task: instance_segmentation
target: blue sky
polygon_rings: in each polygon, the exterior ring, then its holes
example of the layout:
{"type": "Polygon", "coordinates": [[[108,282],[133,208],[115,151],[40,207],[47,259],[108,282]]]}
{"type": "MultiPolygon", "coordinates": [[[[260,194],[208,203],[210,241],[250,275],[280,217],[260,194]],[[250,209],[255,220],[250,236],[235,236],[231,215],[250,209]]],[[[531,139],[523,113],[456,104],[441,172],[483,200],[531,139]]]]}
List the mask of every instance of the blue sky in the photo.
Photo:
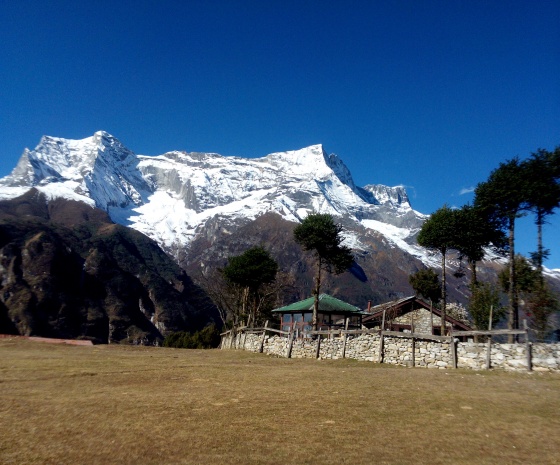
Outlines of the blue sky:
{"type": "MultiPolygon", "coordinates": [[[[406,185],[414,208],[428,214],[445,204],[459,206],[472,200],[472,194],[460,194],[485,180],[498,163],[517,156],[524,158],[538,148],[552,149],[560,143],[560,1],[544,1],[371,1],[220,0],[150,1],[0,1],[0,177],[9,173],[25,147],[34,148],[43,134],[69,138],[84,138],[103,128],[137,153],[155,155],[169,150],[206,151],[250,157],[322,143],[329,153],[335,152],[347,163],[357,184],[406,185]]],[[[560,269],[560,213],[545,230],[545,245],[553,251],[547,266],[560,269]]],[[[528,217],[519,224],[519,249],[524,252],[535,249],[536,233],[528,217]]]]}

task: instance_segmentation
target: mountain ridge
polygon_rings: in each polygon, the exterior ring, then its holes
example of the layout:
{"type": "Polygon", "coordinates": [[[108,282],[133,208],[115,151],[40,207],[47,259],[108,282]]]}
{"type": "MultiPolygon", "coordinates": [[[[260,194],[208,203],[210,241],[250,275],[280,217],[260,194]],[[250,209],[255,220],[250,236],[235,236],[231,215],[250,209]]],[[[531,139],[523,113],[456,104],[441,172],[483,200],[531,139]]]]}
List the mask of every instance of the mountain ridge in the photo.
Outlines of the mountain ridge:
{"type": "MultiPolygon", "coordinates": [[[[81,201],[105,210],[115,222],[132,227],[150,236],[169,252],[174,253],[174,249],[187,246],[196,237],[196,230],[212,217],[219,215],[229,219],[253,219],[269,211],[275,211],[290,221],[299,221],[312,211],[331,213],[336,216],[353,218],[356,223],[371,220],[388,223],[397,228],[417,230],[427,216],[412,210],[405,188],[371,184],[362,187],[356,186],[349,170],[337,155],[327,154],[320,143],[302,149],[269,154],[259,158],[226,157],[213,153],[171,151],[157,156],[135,155],[114,137],[102,130],[80,141],[44,136],[34,150],[26,149],[12,173],[0,180],[0,198],[13,198],[34,186],[50,198],[62,197],[81,201]],[[173,215],[182,220],[175,221],[173,215]]],[[[423,256],[422,250],[409,241],[418,256],[423,256]]],[[[355,248],[360,245],[356,238],[348,238],[355,248]]],[[[411,235],[401,231],[398,235],[400,240],[411,235]]],[[[387,235],[387,230],[380,228],[379,233],[387,235]]]]}
{"type": "MultiPolygon", "coordinates": [[[[272,153],[259,158],[225,157],[216,153],[172,151],[156,156],[136,155],[110,134],[99,130],[92,136],[78,141],[45,136],[34,150],[26,149],[13,172],[0,180],[0,199],[11,199],[33,187],[45,195],[48,201],[58,198],[81,201],[104,210],[115,223],[130,227],[150,237],[189,272],[195,272],[202,262],[222,267],[228,255],[241,252],[243,247],[259,244],[259,236],[250,241],[238,235],[236,231],[244,230],[266,235],[266,222],[287,231],[310,213],[330,213],[344,226],[345,244],[352,248],[365,276],[369,273],[375,279],[355,282],[363,301],[369,292],[379,304],[384,299],[408,295],[412,292],[407,276],[423,267],[441,268],[438,255],[417,245],[416,236],[427,216],[414,210],[404,187],[378,184],[356,185],[349,170],[340,157],[326,152],[320,143],[302,149],[272,153]],[[287,225],[274,220],[272,214],[278,215],[287,225]]],[[[468,296],[467,279],[450,276],[450,298],[465,302],[468,296]]],[[[488,255],[485,266],[493,276],[505,260],[497,255],[488,255]]],[[[457,257],[449,256],[450,275],[456,272],[460,275],[463,268],[457,257]]],[[[560,270],[547,270],[548,276],[560,282],[560,270]]],[[[292,240],[287,232],[280,239],[286,244],[292,240]]],[[[285,257],[279,257],[289,268],[295,266],[285,257]]],[[[281,244],[275,244],[278,255],[284,253],[281,244]]],[[[348,281],[345,286],[349,291],[353,285],[348,281]]]]}

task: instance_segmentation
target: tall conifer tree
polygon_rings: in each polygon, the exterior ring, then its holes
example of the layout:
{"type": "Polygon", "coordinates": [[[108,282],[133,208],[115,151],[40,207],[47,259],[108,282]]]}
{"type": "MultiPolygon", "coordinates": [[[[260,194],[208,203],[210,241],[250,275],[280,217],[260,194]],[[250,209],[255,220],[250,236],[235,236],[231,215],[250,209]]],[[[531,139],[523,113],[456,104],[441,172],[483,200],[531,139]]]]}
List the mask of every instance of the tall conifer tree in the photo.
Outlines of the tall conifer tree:
{"type": "Polygon", "coordinates": [[[542,230],[548,216],[552,214],[554,210],[560,206],[560,146],[552,153],[542,149],[532,154],[530,158],[524,162],[523,167],[526,172],[528,181],[527,198],[529,208],[535,213],[535,223],[537,226],[537,250],[532,255],[533,261],[540,275],[540,282],[543,283],[542,272],[543,262],[548,255],[548,251],[543,247],[542,234],[542,230]]]}
{"type": "Polygon", "coordinates": [[[515,251],[515,222],[528,207],[528,184],[525,171],[517,157],[500,164],[498,168],[492,171],[487,181],[479,184],[475,190],[474,206],[480,209],[488,220],[507,230],[508,234],[509,267],[508,314],[508,329],[519,329],[518,302],[516,288],[515,251]]]}
{"type": "Polygon", "coordinates": [[[317,330],[318,305],[323,271],[330,273],[340,274],[350,268],[353,262],[353,257],[349,247],[342,245],[344,239],[342,235],[342,225],[335,223],[332,215],[326,214],[309,214],[294,230],[294,237],[296,242],[301,245],[304,250],[312,252],[315,259],[316,267],[315,283],[312,292],[315,298],[312,319],[313,330],[317,330]]]}
{"type": "Polygon", "coordinates": [[[446,305],[446,255],[449,250],[456,248],[456,240],[458,224],[458,217],[457,213],[446,205],[444,205],[430,216],[430,217],[423,225],[417,238],[418,244],[424,247],[435,250],[441,253],[441,265],[442,269],[441,290],[441,308],[442,312],[441,329],[441,334],[445,335],[446,305]]]}
{"type": "Polygon", "coordinates": [[[468,204],[456,212],[457,218],[456,223],[457,227],[455,241],[455,248],[459,252],[460,256],[466,258],[471,270],[471,292],[477,284],[477,276],[476,263],[484,258],[484,248],[491,245],[500,248],[505,244],[505,237],[499,226],[485,217],[483,211],[468,204]]]}

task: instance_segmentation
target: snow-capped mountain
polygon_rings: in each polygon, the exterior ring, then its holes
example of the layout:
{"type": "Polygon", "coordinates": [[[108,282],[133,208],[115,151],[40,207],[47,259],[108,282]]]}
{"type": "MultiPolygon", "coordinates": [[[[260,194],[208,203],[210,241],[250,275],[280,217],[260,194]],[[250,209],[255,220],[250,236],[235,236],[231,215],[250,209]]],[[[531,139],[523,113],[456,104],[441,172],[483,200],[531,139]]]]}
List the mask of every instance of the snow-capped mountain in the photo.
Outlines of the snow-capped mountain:
{"type": "Polygon", "coordinates": [[[320,144],[297,150],[270,154],[261,158],[226,157],[212,153],[190,153],[174,151],[157,156],[135,155],[110,134],[100,131],[85,139],[73,140],[44,136],[34,150],[26,149],[11,174],[0,180],[0,199],[15,198],[34,186],[49,198],[64,198],[82,201],[107,211],[114,222],[137,229],[157,241],[164,249],[173,254],[186,247],[211,224],[218,224],[223,230],[249,222],[268,212],[276,212],[288,221],[297,222],[312,212],[330,213],[344,223],[348,246],[368,253],[368,236],[380,236],[391,247],[398,248],[427,264],[438,266],[436,261],[416,244],[415,236],[427,216],[412,209],[405,188],[380,185],[356,186],[348,169],[338,156],[326,153],[320,144]]]}

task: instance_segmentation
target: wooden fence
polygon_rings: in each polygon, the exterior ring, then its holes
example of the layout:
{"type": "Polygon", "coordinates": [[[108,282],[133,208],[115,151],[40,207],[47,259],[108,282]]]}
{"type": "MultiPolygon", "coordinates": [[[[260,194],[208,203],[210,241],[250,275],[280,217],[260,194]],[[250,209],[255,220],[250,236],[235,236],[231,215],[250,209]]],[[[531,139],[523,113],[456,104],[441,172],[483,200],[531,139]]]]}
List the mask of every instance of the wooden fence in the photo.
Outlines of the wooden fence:
{"type": "MultiPolygon", "coordinates": [[[[319,358],[322,338],[343,337],[342,359],[346,357],[346,346],[348,335],[376,334],[380,337],[378,363],[383,363],[384,347],[384,337],[406,338],[411,340],[412,366],[415,366],[415,345],[417,340],[429,340],[449,344],[452,368],[457,368],[457,337],[472,336],[487,336],[486,370],[491,368],[491,356],[492,336],[507,335],[524,336],[527,361],[527,370],[532,372],[532,356],[531,343],[529,339],[529,330],[524,319],[525,330],[488,330],[454,331],[449,336],[429,335],[431,334],[401,332],[373,329],[348,330],[344,329],[308,331],[305,336],[316,340],[316,358],[319,358]]],[[[263,352],[267,332],[280,335],[288,338],[288,348],[286,352],[286,357],[291,358],[293,345],[297,330],[284,331],[268,327],[268,320],[263,327],[251,328],[244,326],[231,329],[222,333],[221,349],[245,349],[245,342],[247,334],[261,334],[259,353],[263,352]]]]}

